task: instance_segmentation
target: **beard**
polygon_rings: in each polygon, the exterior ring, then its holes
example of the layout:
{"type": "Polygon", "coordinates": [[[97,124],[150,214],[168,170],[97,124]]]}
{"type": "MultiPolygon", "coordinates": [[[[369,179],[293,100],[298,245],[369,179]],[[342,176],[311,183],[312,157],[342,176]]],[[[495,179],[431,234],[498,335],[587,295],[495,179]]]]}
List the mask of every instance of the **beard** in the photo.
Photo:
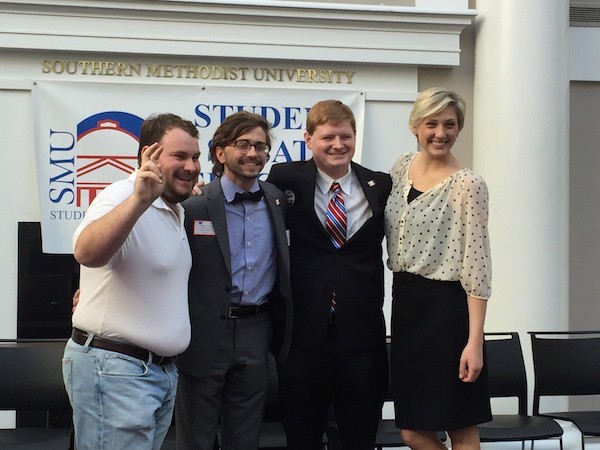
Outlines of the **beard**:
{"type": "Polygon", "coordinates": [[[169,186],[165,186],[165,187],[161,195],[167,202],[172,203],[178,203],[183,201],[190,197],[192,192],[192,188],[187,192],[179,192],[169,186]]]}
{"type": "Polygon", "coordinates": [[[266,162],[259,158],[257,159],[242,159],[236,162],[238,164],[232,164],[228,166],[228,170],[238,177],[247,179],[248,180],[255,179],[259,175],[261,170],[263,169],[266,162]],[[246,167],[244,164],[248,162],[255,163],[257,166],[250,166],[246,167]]]}

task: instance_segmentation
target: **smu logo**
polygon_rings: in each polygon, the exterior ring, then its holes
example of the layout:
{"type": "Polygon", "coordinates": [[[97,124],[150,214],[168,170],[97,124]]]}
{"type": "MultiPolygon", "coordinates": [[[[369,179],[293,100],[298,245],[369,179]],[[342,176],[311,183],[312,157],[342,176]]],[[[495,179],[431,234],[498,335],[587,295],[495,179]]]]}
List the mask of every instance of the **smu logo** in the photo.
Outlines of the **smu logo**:
{"type": "Polygon", "coordinates": [[[122,179],[134,171],[137,164],[137,154],[140,130],[143,119],[130,113],[117,111],[97,113],[81,121],[77,126],[77,184],[76,206],[80,207],[83,200],[88,205],[92,202],[98,192],[113,182],[122,179]]]}
{"type": "Polygon", "coordinates": [[[137,163],[137,154],[140,130],[143,119],[136,115],[120,111],[106,111],[87,117],[78,123],[76,135],[68,131],[60,131],[50,130],[50,168],[51,172],[49,194],[50,201],[55,204],[73,205],[86,208],[100,191],[113,182],[124,178],[135,170],[137,163]]]}

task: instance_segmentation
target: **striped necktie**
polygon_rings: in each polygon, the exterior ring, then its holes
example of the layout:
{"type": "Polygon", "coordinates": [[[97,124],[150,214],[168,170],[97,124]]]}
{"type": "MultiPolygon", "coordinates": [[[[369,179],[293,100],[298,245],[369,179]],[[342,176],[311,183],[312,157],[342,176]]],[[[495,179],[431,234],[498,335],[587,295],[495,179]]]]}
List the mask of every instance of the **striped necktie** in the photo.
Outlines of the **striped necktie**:
{"type": "MultiPolygon", "coordinates": [[[[340,249],[346,242],[347,220],[345,205],[343,200],[341,187],[339,183],[335,182],[330,186],[334,194],[329,203],[326,214],[326,230],[330,237],[332,243],[336,249],[340,249]]],[[[336,316],[337,300],[335,287],[331,295],[329,311],[329,317],[330,323],[336,323],[336,316]]]]}
{"type": "Polygon", "coordinates": [[[334,182],[331,187],[331,190],[334,194],[329,203],[326,214],[326,230],[330,237],[332,243],[337,250],[345,244],[346,240],[347,222],[346,211],[342,194],[341,186],[338,182],[334,182]]]}

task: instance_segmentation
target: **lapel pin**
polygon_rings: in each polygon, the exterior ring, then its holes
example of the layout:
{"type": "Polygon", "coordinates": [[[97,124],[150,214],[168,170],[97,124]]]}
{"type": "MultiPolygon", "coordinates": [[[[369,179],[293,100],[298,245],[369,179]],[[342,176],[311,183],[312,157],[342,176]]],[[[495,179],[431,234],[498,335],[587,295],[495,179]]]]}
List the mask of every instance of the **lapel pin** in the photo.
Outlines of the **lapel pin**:
{"type": "Polygon", "coordinates": [[[275,204],[278,206],[280,205],[280,201],[277,197],[275,200],[275,204]]]}
{"type": "Polygon", "coordinates": [[[286,194],[288,202],[288,206],[292,206],[294,204],[295,200],[295,195],[293,191],[289,190],[285,190],[284,193],[286,194]]]}
{"type": "Polygon", "coordinates": [[[374,187],[376,183],[375,182],[374,180],[369,180],[367,183],[370,187],[374,187]]]}

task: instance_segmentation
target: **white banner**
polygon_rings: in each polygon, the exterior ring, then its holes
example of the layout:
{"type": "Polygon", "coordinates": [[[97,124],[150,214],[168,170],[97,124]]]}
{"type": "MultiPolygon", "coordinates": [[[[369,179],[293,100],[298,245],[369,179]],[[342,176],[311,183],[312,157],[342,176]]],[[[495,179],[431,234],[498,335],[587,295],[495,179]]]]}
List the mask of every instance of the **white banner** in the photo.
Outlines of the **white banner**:
{"type": "Polygon", "coordinates": [[[215,130],[227,116],[242,109],[262,115],[272,124],[273,146],[270,159],[260,179],[265,179],[272,163],[310,159],[312,153],[305,146],[303,137],[307,113],[313,104],[322,99],[339,99],[353,110],[357,123],[357,144],[355,160],[360,161],[364,120],[364,96],[363,92],[347,91],[281,89],[259,89],[165,85],[111,84],[48,81],[36,82],[32,92],[38,189],[40,203],[43,253],[72,253],[72,235],[95,195],[107,185],[128,176],[137,166],[138,137],[141,124],[150,114],[170,112],[194,122],[200,131],[201,176],[206,182],[210,182],[212,166],[209,156],[209,143],[215,130]]]}

